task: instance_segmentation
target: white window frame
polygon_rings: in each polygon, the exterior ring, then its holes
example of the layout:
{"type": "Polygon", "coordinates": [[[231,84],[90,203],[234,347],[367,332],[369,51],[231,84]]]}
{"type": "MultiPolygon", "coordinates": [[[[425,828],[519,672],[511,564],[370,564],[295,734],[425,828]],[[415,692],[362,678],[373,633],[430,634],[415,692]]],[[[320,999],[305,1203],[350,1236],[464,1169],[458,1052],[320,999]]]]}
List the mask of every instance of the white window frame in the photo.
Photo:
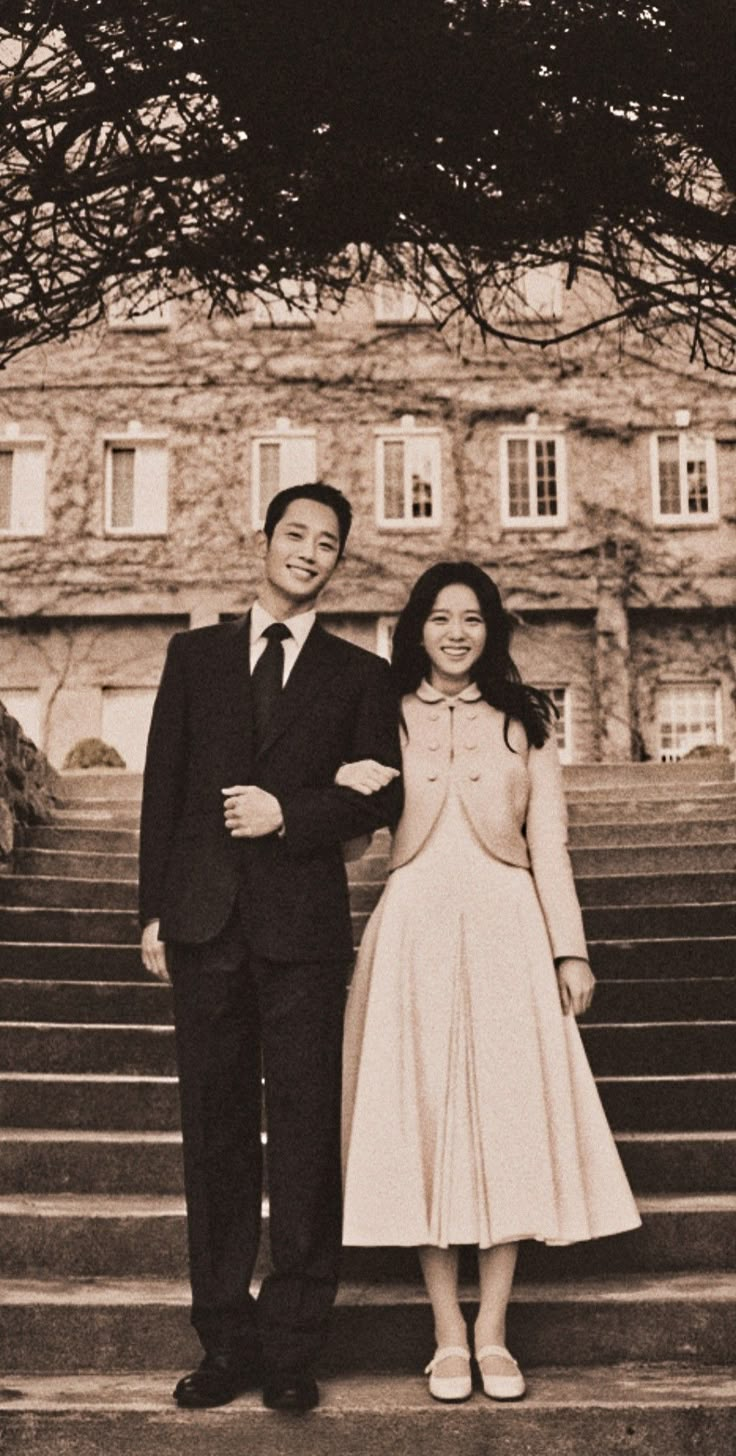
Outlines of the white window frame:
{"type": "Polygon", "coordinates": [[[658,761],[677,762],[694,747],[699,746],[697,742],[690,743],[679,752],[677,748],[665,749],[662,744],[662,736],[663,718],[661,710],[661,700],[667,694],[702,692],[706,689],[713,694],[715,730],[715,746],[723,745],[723,699],[722,684],[711,679],[659,683],[657,688],[655,702],[655,721],[658,761]]]}
{"type": "Polygon", "coordinates": [[[253,434],[251,450],[251,520],[253,529],[258,531],[262,528],[266,513],[261,508],[260,449],[261,445],[278,445],[281,451],[279,459],[279,490],[294,484],[300,484],[318,480],[317,460],[318,434],[314,427],[303,427],[293,426],[290,420],[285,418],[277,421],[275,428],[269,431],[265,430],[253,434]],[[313,444],[314,452],[313,472],[303,479],[293,479],[284,459],[284,447],[295,441],[308,441],[313,444]]]}
{"type": "Polygon", "coordinates": [[[413,416],[402,416],[398,428],[379,427],[374,430],[375,442],[376,518],[380,528],[403,530],[435,530],[442,524],[442,456],[441,449],[442,433],[440,429],[416,424],[413,416]],[[426,446],[430,441],[433,447],[435,478],[433,482],[432,515],[424,517],[415,517],[411,515],[412,502],[411,457],[413,444],[426,446]],[[387,517],[385,511],[384,448],[386,444],[400,442],[405,446],[404,463],[404,515],[400,517],[387,517]]]}
{"type": "Polygon", "coordinates": [[[136,300],[129,299],[121,294],[113,294],[108,297],[106,304],[107,328],[114,331],[145,332],[162,332],[170,329],[173,319],[172,299],[158,299],[152,294],[136,300]],[[143,309],[139,314],[136,309],[143,309]]]}
{"type": "Polygon", "coordinates": [[[535,530],[556,530],[566,528],[568,521],[567,461],[565,434],[559,430],[539,428],[521,428],[502,431],[500,438],[501,519],[504,529],[535,530]],[[528,516],[512,515],[510,509],[510,477],[508,443],[513,440],[526,440],[530,481],[533,487],[530,491],[530,498],[533,508],[528,516]],[[536,463],[534,447],[538,441],[555,441],[557,496],[557,514],[548,516],[539,515],[536,488],[536,463]]]}
{"type": "Polygon", "coordinates": [[[253,323],[256,328],[286,329],[310,329],[314,327],[318,310],[318,302],[315,284],[308,280],[282,279],[279,285],[283,296],[274,293],[254,294],[254,306],[253,323]],[[294,299],[293,306],[288,300],[294,299]]]}
{"type": "Polygon", "coordinates": [[[392,650],[393,635],[399,616],[398,612],[393,614],[383,614],[377,618],[376,629],[375,650],[378,656],[390,662],[392,650]]]}
{"type": "Polygon", "coordinates": [[[573,713],[572,691],[569,685],[556,683],[543,685],[542,690],[548,693],[553,699],[555,694],[562,694],[562,703],[555,703],[561,713],[559,719],[555,719],[552,725],[552,731],[556,734],[558,745],[560,762],[564,765],[570,765],[574,760],[573,713]],[[562,726],[562,735],[563,741],[561,744],[556,731],[560,723],[562,726]]]}
{"type": "Polygon", "coordinates": [[[691,528],[716,524],[719,518],[718,482],[716,441],[714,437],[706,435],[700,436],[687,429],[671,430],[662,429],[653,433],[650,438],[650,466],[653,519],[655,524],[665,526],[686,526],[691,528]],[[680,509],[678,513],[666,513],[661,510],[659,443],[663,436],[678,438],[680,509]],[[689,452],[696,443],[702,446],[705,465],[709,507],[706,512],[687,512],[688,485],[687,478],[687,464],[689,452]]]}
{"type": "Polygon", "coordinates": [[[10,524],[6,527],[0,527],[0,539],[42,537],[46,530],[46,509],[47,441],[42,437],[12,433],[0,437],[0,452],[12,455],[10,499],[10,524]],[[23,482],[15,478],[22,473],[15,458],[24,452],[37,456],[40,470],[40,477],[35,483],[37,497],[32,515],[32,525],[24,525],[25,513],[21,505],[17,504],[17,497],[21,497],[23,482]]]}
{"type": "Polygon", "coordinates": [[[104,535],[115,537],[165,537],[168,533],[169,498],[168,455],[168,442],[166,437],[159,434],[147,434],[130,430],[127,434],[107,435],[104,441],[104,535]],[[163,501],[164,505],[162,523],[156,528],[146,525],[135,525],[135,519],[132,525],[117,526],[112,523],[112,458],[114,449],[136,450],[140,447],[153,447],[161,450],[164,461],[163,501]]]}

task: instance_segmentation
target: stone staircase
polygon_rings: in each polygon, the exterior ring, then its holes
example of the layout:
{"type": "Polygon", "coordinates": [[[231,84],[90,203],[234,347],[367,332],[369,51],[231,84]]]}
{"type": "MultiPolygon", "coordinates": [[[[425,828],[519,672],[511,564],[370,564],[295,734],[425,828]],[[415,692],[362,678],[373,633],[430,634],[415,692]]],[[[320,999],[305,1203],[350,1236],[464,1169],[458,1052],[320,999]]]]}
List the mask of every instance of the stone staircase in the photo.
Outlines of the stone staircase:
{"type": "MultiPolygon", "coordinates": [[[[619,1456],[725,1456],[736,1444],[736,1380],[727,1367],[736,1346],[736,1275],[729,1271],[736,1242],[736,861],[736,786],[730,764],[707,759],[679,765],[580,766],[567,771],[574,865],[599,986],[583,1033],[605,1104],[642,1210],[643,1231],[568,1249],[523,1248],[508,1337],[529,1375],[530,1398],[516,1407],[500,1408],[478,1396],[466,1406],[442,1408],[430,1401],[420,1370],[432,1351],[431,1320],[411,1250],[349,1250],[324,1372],[324,1404],[300,1422],[264,1411],[255,1394],[213,1413],[180,1413],[170,1399],[174,1377],[199,1359],[190,1326],[170,989],[147,980],[138,957],[134,876],[140,779],[124,774],[66,776],[56,821],[28,833],[0,887],[0,1280],[1,1450],[8,1453],[136,1456],[237,1453],[371,1456],[374,1452],[511,1456],[619,1456]]],[[[385,839],[379,838],[370,855],[351,868],[356,933],[377,899],[385,867],[385,839]]]]}

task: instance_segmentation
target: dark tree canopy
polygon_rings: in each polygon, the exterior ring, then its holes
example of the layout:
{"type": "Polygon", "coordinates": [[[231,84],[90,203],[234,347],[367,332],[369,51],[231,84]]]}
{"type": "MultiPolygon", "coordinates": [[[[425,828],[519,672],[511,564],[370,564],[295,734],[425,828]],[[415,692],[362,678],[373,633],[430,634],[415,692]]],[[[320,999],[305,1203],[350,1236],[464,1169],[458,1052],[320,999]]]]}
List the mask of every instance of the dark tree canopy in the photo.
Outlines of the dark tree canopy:
{"type": "Polygon", "coordinates": [[[378,264],[429,292],[438,321],[468,316],[490,333],[542,343],[565,336],[562,326],[533,327],[513,318],[513,301],[526,269],[560,263],[568,284],[589,278],[598,302],[588,324],[623,317],[655,340],[687,338],[693,357],[722,370],[736,369],[736,8],[731,0],[278,0],[4,0],[0,12],[3,79],[0,142],[0,354],[7,358],[30,344],[64,336],[101,316],[107,294],[120,285],[133,302],[150,293],[196,292],[235,314],[256,290],[278,291],[282,280],[295,279],[337,299],[378,264]]]}

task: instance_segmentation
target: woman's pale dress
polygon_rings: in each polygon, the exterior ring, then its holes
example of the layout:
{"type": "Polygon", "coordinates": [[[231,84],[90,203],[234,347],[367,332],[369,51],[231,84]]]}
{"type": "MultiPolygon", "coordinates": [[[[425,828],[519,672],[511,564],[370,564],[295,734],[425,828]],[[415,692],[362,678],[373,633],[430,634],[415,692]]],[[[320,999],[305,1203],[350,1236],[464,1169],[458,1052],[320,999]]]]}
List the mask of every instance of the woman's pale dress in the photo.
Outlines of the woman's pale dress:
{"type": "Polygon", "coordinates": [[[564,1244],[634,1228],[640,1221],[573,1017],[562,1015],[553,957],[587,954],[566,844],[566,817],[556,745],[529,750],[520,724],[510,724],[511,750],[504,741],[504,716],[482,700],[474,686],[450,700],[424,684],[403,702],[406,808],[394,842],[389,881],[365,932],[350,992],[346,1020],[344,1097],[344,1242],[349,1245],[490,1245],[523,1238],[564,1244]]]}

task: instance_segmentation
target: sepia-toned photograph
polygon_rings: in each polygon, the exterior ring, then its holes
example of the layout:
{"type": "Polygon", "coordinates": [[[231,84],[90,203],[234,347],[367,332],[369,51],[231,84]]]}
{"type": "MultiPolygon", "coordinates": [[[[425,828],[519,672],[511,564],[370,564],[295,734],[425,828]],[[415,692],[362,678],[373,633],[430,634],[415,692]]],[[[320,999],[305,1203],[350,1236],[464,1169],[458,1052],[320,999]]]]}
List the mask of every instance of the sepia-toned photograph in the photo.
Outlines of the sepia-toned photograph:
{"type": "Polygon", "coordinates": [[[9,1456],[732,1456],[736,1437],[736,11],[731,0],[2,0],[0,37],[0,1449],[9,1456]]]}

